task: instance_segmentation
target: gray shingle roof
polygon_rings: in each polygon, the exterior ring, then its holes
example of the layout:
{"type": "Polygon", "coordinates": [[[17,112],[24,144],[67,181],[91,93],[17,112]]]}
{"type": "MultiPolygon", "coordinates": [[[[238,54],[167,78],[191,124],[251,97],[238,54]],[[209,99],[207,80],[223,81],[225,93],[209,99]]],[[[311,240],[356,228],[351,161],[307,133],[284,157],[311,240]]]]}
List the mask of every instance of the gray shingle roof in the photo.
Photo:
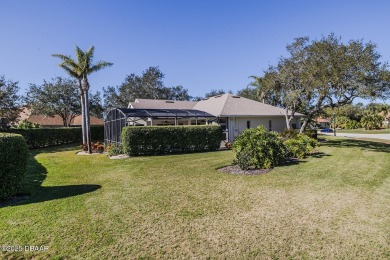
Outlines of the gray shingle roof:
{"type": "Polygon", "coordinates": [[[129,102],[129,108],[144,109],[191,109],[195,106],[197,102],[193,101],[181,101],[165,100],[145,99],[137,99],[133,102],[129,102]]]}
{"type": "MultiPolygon", "coordinates": [[[[237,96],[230,94],[224,94],[210,97],[208,99],[197,102],[193,101],[175,101],[163,100],[141,99],[137,99],[133,102],[129,102],[129,108],[142,109],[194,109],[206,112],[218,117],[225,116],[285,116],[285,109],[280,108],[242,97],[237,96]]],[[[304,116],[301,114],[296,112],[296,116],[304,116]]]]}
{"type": "MultiPolygon", "coordinates": [[[[194,109],[201,110],[207,112],[216,116],[285,116],[285,109],[280,108],[273,106],[249,99],[230,94],[224,94],[212,97],[211,97],[206,100],[199,101],[194,107],[194,109]]],[[[302,114],[296,113],[297,116],[302,116],[302,114]]]]}

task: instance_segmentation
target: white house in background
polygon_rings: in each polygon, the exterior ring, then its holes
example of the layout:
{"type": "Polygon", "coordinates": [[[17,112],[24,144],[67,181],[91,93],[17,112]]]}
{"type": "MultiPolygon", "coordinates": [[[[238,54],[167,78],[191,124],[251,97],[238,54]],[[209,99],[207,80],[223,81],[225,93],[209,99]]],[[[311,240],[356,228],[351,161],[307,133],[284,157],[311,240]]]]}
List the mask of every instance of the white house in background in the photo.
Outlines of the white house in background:
{"type": "MultiPolygon", "coordinates": [[[[190,125],[205,124],[220,125],[223,129],[226,135],[226,140],[232,142],[243,131],[248,128],[254,128],[260,125],[264,126],[270,131],[276,131],[281,132],[286,129],[286,121],[285,116],[286,110],[242,97],[230,94],[216,95],[200,101],[180,101],[164,100],[142,99],[137,99],[133,102],[130,102],[128,108],[139,109],[167,109],[165,110],[176,109],[185,110],[190,112],[191,110],[202,111],[215,116],[215,120],[211,120],[200,118],[193,118],[171,119],[157,118],[139,121],[138,120],[137,125],[190,125]]],[[[292,123],[292,128],[300,128],[300,120],[304,115],[296,113],[292,123]]]]}

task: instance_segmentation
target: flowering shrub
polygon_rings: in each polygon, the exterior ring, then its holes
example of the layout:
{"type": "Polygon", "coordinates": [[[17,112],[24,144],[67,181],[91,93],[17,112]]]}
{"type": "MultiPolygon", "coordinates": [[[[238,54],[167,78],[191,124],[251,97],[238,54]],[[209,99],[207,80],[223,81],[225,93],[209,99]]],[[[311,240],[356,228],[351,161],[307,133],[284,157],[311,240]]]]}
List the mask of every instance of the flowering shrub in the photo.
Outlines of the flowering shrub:
{"type": "MultiPolygon", "coordinates": [[[[100,142],[95,142],[97,143],[92,143],[92,152],[95,153],[103,153],[105,149],[104,144],[100,142]]],[[[88,151],[88,147],[87,144],[83,144],[82,147],[83,151],[88,151]]]]}
{"type": "Polygon", "coordinates": [[[225,146],[227,149],[231,149],[233,145],[231,142],[227,142],[226,141],[225,146]]]}

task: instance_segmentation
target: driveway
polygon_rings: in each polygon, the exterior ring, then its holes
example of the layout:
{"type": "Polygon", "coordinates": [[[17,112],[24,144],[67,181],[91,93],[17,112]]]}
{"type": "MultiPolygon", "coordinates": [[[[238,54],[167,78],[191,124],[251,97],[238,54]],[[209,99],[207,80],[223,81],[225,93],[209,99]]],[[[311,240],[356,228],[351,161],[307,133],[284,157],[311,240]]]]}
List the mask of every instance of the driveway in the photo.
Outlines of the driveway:
{"type": "MultiPolygon", "coordinates": [[[[369,138],[386,140],[390,140],[390,134],[362,134],[344,133],[338,133],[336,130],[336,136],[354,138],[369,138]]],[[[318,133],[321,134],[332,136],[335,134],[333,133],[318,133]]]]}

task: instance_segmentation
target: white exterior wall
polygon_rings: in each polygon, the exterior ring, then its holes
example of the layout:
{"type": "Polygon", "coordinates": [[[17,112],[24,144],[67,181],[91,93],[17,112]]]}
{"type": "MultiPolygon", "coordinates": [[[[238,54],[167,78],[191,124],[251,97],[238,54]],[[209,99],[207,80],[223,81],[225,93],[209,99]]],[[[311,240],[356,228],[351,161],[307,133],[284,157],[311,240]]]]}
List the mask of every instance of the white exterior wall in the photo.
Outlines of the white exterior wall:
{"type": "MultiPolygon", "coordinates": [[[[229,117],[228,122],[228,127],[229,135],[228,141],[233,142],[235,138],[245,130],[247,129],[247,121],[250,121],[250,127],[255,128],[258,126],[263,125],[269,131],[269,122],[271,119],[271,131],[275,131],[280,132],[284,131],[286,128],[286,121],[284,116],[279,117],[229,117]]],[[[297,128],[301,127],[299,119],[294,119],[292,123],[297,125],[297,128]]]]}

